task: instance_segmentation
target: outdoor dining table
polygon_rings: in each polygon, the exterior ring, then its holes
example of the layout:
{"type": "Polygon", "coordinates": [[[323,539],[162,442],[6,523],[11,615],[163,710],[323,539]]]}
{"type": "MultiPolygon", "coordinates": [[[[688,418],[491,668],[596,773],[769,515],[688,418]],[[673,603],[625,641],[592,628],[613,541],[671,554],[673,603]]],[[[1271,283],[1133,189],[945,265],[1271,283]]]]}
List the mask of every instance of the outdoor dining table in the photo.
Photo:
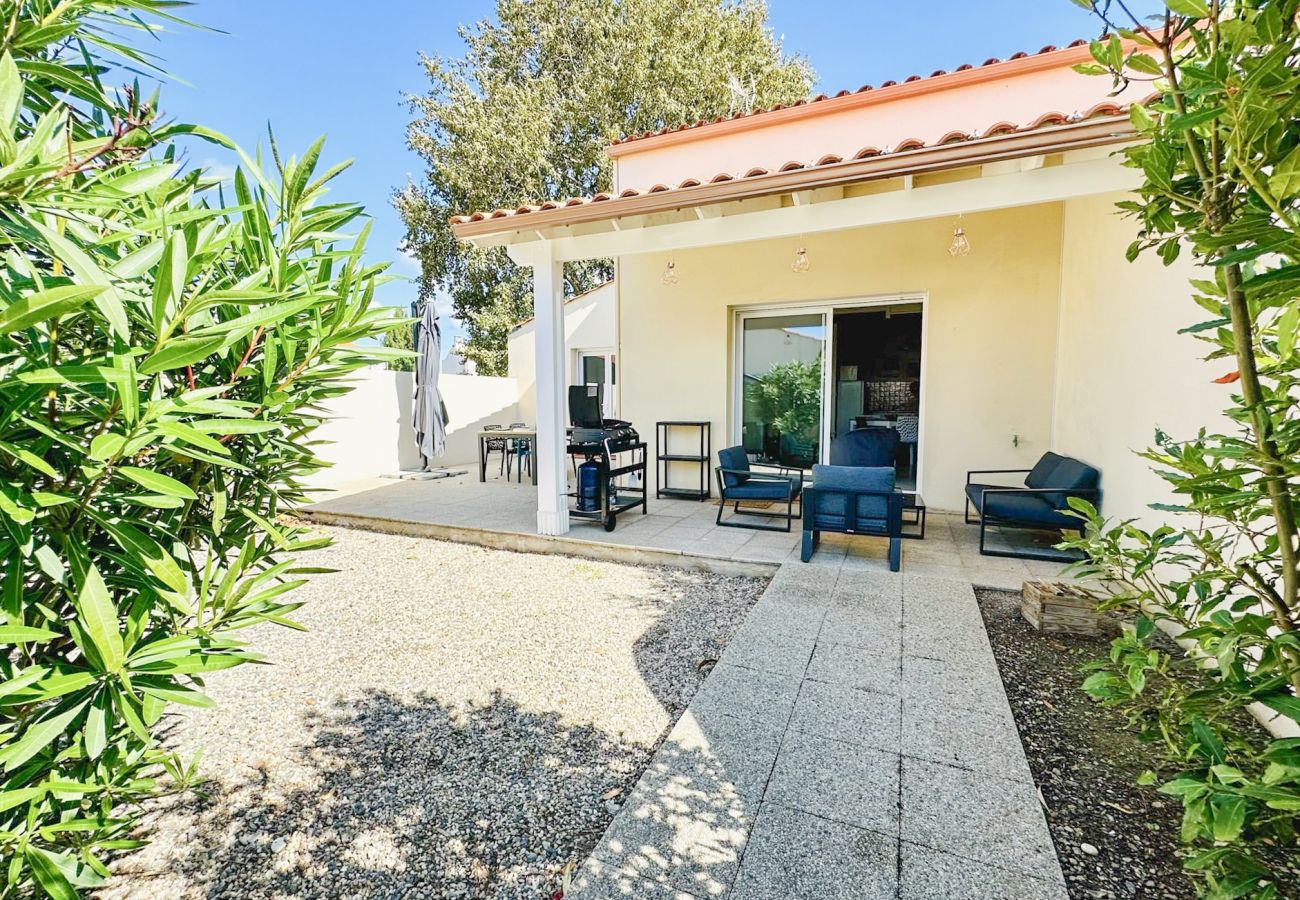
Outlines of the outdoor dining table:
{"type": "MultiPolygon", "coordinates": [[[[487,456],[487,440],[492,439],[507,439],[519,441],[527,441],[530,453],[533,454],[532,477],[532,484],[537,485],[538,471],[535,454],[536,446],[536,429],[531,427],[513,427],[487,430],[480,430],[478,434],[478,455],[480,482],[486,482],[487,456]]],[[[522,473],[522,461],[519,468],[522,473]]]]}

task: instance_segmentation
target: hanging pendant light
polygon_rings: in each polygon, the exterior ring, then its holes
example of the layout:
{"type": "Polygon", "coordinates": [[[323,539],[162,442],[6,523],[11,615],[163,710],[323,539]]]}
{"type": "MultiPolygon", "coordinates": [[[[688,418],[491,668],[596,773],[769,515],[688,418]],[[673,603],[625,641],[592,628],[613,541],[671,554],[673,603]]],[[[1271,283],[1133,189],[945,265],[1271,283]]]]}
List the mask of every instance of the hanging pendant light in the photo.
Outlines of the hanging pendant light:
{"type": "Polygon", "coordinates": [[[666,286],[673,286],[677,284],[679,280],[674,258],[670,257],[663,272],[661,279],[662,284],[666,286]]]}
{"type": "Polygon", "coordinates": [[[951,242],[948,248],[948,253],[955,258],[968,256],[971,252],[971,246],[966,236],[964,227],[962,225],[962,216],[959,214],[957,222],[954,228],[951,242]]]}
{"type": "Polygon", "coordinates": [[[791,266],[791,270],[798,275],[810,271],[811,265],[806,248],[801,245],[797,247],[794,260],[791,266]]]}

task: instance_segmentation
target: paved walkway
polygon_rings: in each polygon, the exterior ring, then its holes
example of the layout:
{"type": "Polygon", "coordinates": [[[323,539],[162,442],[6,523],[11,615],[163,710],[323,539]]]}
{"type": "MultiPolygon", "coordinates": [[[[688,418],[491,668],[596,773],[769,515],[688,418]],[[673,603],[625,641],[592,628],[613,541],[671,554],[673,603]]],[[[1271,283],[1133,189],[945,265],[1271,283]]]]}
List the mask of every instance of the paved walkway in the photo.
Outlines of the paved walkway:
{"type": "Polygon", "coordinates": [[[572,898],[728,898],[732,900],[871,898],[1066,898],[1063,879],[970,583],[962,578],[863,571],[822,556],[820,564],[785,563],[661,747],[576,879],[572,898]]]}

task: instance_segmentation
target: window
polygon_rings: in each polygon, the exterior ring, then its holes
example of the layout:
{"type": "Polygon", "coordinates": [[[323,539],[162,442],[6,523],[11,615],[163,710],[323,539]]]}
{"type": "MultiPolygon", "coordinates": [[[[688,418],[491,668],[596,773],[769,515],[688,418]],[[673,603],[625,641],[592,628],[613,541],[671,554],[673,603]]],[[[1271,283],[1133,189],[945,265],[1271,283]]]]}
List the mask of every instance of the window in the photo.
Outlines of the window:
{"type": "Polygon", "coordinates": [[[585,385],[594,384],[603,385],[604,404],[603,415],[608,418],[614,418],[616,374],[616,357],[612,351],[598,350],[577,351],[577,359],[575,383],[585,385]]]}

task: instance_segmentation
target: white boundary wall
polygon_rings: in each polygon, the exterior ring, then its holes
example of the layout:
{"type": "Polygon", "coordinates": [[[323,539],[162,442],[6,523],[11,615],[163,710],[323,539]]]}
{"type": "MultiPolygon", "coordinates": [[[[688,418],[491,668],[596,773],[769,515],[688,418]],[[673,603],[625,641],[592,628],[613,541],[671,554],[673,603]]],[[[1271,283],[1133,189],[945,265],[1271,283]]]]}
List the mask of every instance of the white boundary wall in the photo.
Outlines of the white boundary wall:
{"type": "MultiPolygon", "coordinates": [[[[328,419],[313,436],[318,456],[334,464],[311,479],[312,486],[325,486],[394,474],[403,469],[418,469],[421,465],[411,420],[414,384],[412,372],[393,372],[381,367],[370,367],[353,374],[354,391],[328,404],[328,419]]],[[[438,380],[449,418],[446,454],[433,465],[462,465],[477,462],[477,434],[484,424],[507,424],[520,420],[517,382],[514,378],[443,374],[438,380]]]]}

